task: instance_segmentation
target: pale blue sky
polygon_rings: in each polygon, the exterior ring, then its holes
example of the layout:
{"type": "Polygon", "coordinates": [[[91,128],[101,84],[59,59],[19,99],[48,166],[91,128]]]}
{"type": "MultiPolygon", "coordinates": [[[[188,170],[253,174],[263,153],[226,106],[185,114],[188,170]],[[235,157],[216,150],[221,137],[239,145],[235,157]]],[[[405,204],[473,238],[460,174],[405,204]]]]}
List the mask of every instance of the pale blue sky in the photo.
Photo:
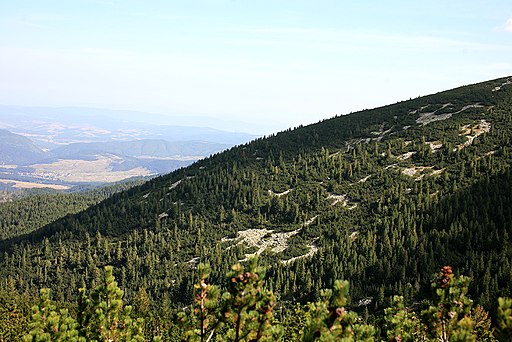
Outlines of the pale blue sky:
{"type": "Polygon", "coordinates": [[[196,1],[72,0],[50,1],[41,0],[7,1],[0,1],[0,105],[86,106],[139,110],[178,115],[204,115],[247,122],[246,131],[265,133],[367,108],[383,105],[471,83],[512,75],[512,5],[511,1],[336,1],[262,0],[196,1]]]}

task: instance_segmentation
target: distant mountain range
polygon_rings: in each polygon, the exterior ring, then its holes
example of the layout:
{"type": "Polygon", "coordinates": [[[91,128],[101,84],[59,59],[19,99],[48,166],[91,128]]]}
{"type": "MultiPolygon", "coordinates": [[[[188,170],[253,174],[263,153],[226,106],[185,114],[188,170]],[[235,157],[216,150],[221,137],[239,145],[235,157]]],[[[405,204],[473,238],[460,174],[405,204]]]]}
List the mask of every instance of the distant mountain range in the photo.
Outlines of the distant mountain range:
{"type": "MultiPolygon", "coordinates": [[[[138,139],[160,139],[173,142],[196,141],[201,141],[224,144],[233,146],[253,139],[258,136],[226,128],[220,129],[211,128],[206,125],[214,124],[212,118],[194,117],[186,119],[182,117],[174,117],[131,111],[123,111],[103,109],[66,107],[61,108],[43,107],[32,107],[0,106],[0,127],[31,138],[40,148],[51,149],[66,144],[80,142],[127,141],[138,139]]],[[[229,123],[218,120],[217,125],[229,127],[229,123]]]]}
{"type": "Polygon", "coordinates": [[[178,159],[183,158],[186,160],[197,159],[225,149],[232,145],[211,142],[197,141],[181,141],[171,142],[159,139],[141,139],[143,140],[83,143],[75,143],[67,145],[51,150],[51,154],[58,158],[67,158],[77,156],[102,154],[107,153],[123,156],[140,157],[149,159],[162,158],[171,158],[178,159]]]}
{"type": "Polygon", "coordinates": [[[83,108],[56,108],[0,106],[0,135],[0,188],[39,187],[43,184],[60,188],[86,184],[99,184],[121,180],[133,177],[148,176],[170,172],[178,168],[189,165],[198,160],[236,145],[251,140],[257,136],[244,133],[227,131],[197,126],[182,126],[165,124],[169,117],[129,111],[119,111],[83,108]]]}

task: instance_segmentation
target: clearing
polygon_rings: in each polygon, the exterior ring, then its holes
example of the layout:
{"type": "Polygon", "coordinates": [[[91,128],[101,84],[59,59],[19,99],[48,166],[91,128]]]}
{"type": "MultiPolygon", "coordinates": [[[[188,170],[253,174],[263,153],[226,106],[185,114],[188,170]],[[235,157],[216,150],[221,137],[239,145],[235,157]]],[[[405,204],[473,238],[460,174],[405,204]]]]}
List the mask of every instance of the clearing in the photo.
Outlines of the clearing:
{"type": "Polygon", "coordinates": [[[454,151],[462,149],[471,145],[476,138],[481,135],[490,131],[491,124],[485,120],[481,120],[479,123],[473,126],[469,125],[466,125],[461,128],[462,133],[459,135],[465,135],[467,140],[462,144],[460,144],[456,149],[455,147],[454,151]]]}
{"type": "Polygon", "coordinates": [[[113,171],[112,164],[121,158],[110,156],[98,156],[96,160],[66,160],[62,159],[50,164],[35,164],[31,166],[35,170],[33,176],[43,179],[54,180],[60,180],[68,182],[99,182],[114,182],[138,176],[149,176],[153,174],[144,167],[139,167],[124,171],[113,171]]]}
{"type": "Polygon", "coordinates": [[[402,172],[403,174],[411,177],[415,177],[416,182],[417,181],[421,180],[424,176],[428,175],[432,176],[437,175],[444,171],[444,168],[439,170],[434,170],[432,166],[413,166],[415,167],[411,167],[403,169],[402,172]]]}
{"type": "MultiPolygon", "coordinates": [[[[246,248],[257,247],[257,252],[245,254],[245,258],[239,262],[247,261],[249,257],[259,255],[269,248],[272,253],[278,253],[282,252],[288,248],[288,240],[293,236],[299,233],[302,228],[287,232],[274,233],[274,230],[251,228],[246,230],[238,232],[238,236],[234,238],[229,238],[225,237],[221,239],[221,242],[232,242],[231,246],[227,246],[227,250],[240,244],[244,244],[246,248]]],[[[308,226],[313,223],[317,216],[315,216],[305,222],[303,226],[308,226]]]]}
{"type": "Polygon", "coordinates": [[[45,184],[32,182],[28,182],[15,180],[4,179],[0,179],[0,183],[11,185],[15,188],[22,189],[44,188],[48,188],[58,190],[65,190],[70,189],[70,186],[54,184],[45,184]]]}
{"type": "Polygon", "coordinates": [[[468,109],[473,108],[481,108],[485,106],[479,104],[467,105],[458,111],[450,113],[436,114],[439,111],[453,104],[448,103],[441,106],[442,107],[432,112],[420,113],[420,117],[416,119],[416,123],[426,125],[429,123],[448,119],[454,115],[462,112],[468,109]]]}

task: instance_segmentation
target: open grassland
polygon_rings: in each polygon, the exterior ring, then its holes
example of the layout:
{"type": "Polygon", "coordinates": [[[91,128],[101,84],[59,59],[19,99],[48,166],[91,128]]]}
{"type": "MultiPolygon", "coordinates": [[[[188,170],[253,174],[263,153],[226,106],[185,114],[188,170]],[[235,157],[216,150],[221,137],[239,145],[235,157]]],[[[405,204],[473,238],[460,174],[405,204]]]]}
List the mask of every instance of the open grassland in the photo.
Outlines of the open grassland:
{"type": "Polygon", "coordinates": [[[59,160],[53,163],[47,164],[36,164],[31,166],[35,169],[33,176],[43,179],[54,180],[58,180],[75,183],[76,182],[114,182],[138,176],[148,176],[153,174],[144,167],[139,167],[124,171],[113,171],[112,164],[119,158],[112,156],[98,156],[96,160],[59,160]]]}

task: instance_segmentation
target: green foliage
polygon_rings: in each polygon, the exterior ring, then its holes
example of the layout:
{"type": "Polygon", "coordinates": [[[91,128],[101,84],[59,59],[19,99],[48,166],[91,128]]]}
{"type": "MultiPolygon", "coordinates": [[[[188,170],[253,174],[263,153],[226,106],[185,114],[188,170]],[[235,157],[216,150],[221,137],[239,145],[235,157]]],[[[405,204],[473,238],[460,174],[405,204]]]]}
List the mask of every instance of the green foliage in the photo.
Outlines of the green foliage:
{"type": "Polygon", "coordinates": [[[117,192],[129,189],[129,188],[142,183],[139,179],[135,181],[122,182],[105,186],[87,191],[71,193],[54,192],[40,189],[27,189],[23,191],[14,193],[4,193],[0,191],[0,241],[10,239],[17,241],[16,237],[33,232],[46,225],[70,214],[75,214],[80,212],[91,206],[96,204],[117,192]],[[2,197],[6,197],[8,201],[1,201],[2,197]]]}
{"type": "Polygon", "coordinates": [[[226,339],[230,341],[275,341],[281,334],[281,329],[276,326],[271,326],[273,314],[273,310],[276,303],[273,293],[265,289],[263,281],[264,276],[264,272],[263,268],[259,267],[255,258],[250,258],[247,268],[239,264],[234,265],[228,275],[228,280],[227,291],[222,294],[222,313],[226,326],[226,339]]]}
{"type": "Polygon", "coordinates": [[[190,341],[209,341],[214,335],[218,340],[237,341],[273,341],[279,339],[282,333],[280,325],[273,325],[273,311],[275,303],[274,295],[263,287],[264,270],[257,265],[257,259],[250,259],[247,269],[240,264],[234,265],[227,276],[228,282],[226,291],[220,295],[219,288],[206,282],[209,277],[209,264],[202,264],[198,265],[199,277],[199,284],[194,285],[195,291],[194,302],[189,314],[182,312],[179,316],[184,332],[185,337],[190,341]]]}
{"type": "Polygon", "coordinates": [[[112,267],[108,265],[105,269],[105,274],[102,284],[92,291],[89,298],[85,294],[85,289],[82,289],[79,298],[79,322],[83,330],[84,336],[91,341],[143,341],[142,326],[143,319],[133,320],[131,317],[132,306],[123,307],[123,296],[124,292],[118,287],[112,274],[112,267]]]}
{"type": "Polygon", "coordinates": [[[83,337],[79,337],[78,324],[76,320],[69,316],[68,310],[64,309],[59,310],[59,312],[55,311],[55,306],[50,301],[50,289],[41,289],[40,294],[40,303],[32,308],[32,319],[29,326],[31,330],[29,334],[25,336],[25,341],[85,341],[87,340],[83,337]]]}
{"type": "Polygon", "coordinates": [[[12,285],[12,282],[8,287],[0,290],[0,342],[9,341],[19,341],[28,331],[27,329],[31,303],[32,299],[25,295],[20,295],[12,285]]]}
{"type": "Polygon", "coordinates": [[[130,317],[131,307],[123,307],[122,299],[123,291],[119,289],[112,275],[112,267],[105,267],[105,275],[101,284],[91,292],[90,299],[85,293],[85,288],[80,291],[77,320],[70,316],[67,309],[62,309],[57,312],[50,300],[50,289],[42,289],[40,293],[40,300],[38,305],[34,306],[30,327],[30,333],[25,336],[25,341],[119,341],[143,341],[142,319],[135,321],[130,317]]]}
{"type": "Polygon", "coordinates": [[[199,283],[194,285],[194,301],[189,314],[182,312],[179,315],[180,322],[185,332],[185,336],[188,341],[199,341],[203,342],[211,339],[211,338],[221,323],[220,310],[220,293],[218,287],[207,283],[210,273],[209,264],[202,263],[198,265],[199,283]]]}
{"type": "Polygon", "coordinates": [[[474,329],[475,322],[471,319],[470,314],[473,301],[467,297],[467,293],[470,279],[464,276],[454,277],[451,266],[444,266],[433,283],[432,287],[435,293],[435,306],[431,306],[422,312],[428,325],[429,334],[441,341],[471,341],[476,340],[474,329]]]}
{"type": "Polygon", "coordinates": [[[21,198],[10,202],[0,203],[0,241],[11,238],[34,231],[43,226],[67,215],[80,212],[90,206],[99,202],[103,198],[96,194],[89,193],[87,194],[51,194],[37,195],[21,198]]]}
{"type": "MultiPolygon", "coordinates": [[[[25,341],[153,341],[271,341],[378,341],[380,334],[390,341],[496,341],[487,312],[480,306],[471,309],[472,301],[466,297],[469,278],[462,276],[454,277],[450,266],[443,267],[432,284],[435,294],[434,302],[418,316],[413,308],[405,306],[404,297],[393,296],[392,306],[384,310],[385,323],[381,325],[377,319],[373,325],[349,308],[349,281],[335,281],[333,289],[322,290],[320,300],[303,306],[298,304],[279,320],[274,315],[275,298],[272,292],[265,289],[263,278],[264,272],[255,259],[250,259],[247,268],[235,263],[227,277],[227,287],[223,292],[216,286],[209,283],[210,271],[208,264],[198,264],[198,282],[194,287],[194,301],[189,310],[181,311],[175,321],[169,322],[171,330],[164,331],[165,322],[155,325],[146,325],[154,329],[143,334],[143,319],[132,320],[130,307],[123,307],[122,299],[123,293],[117,286],[110,267],[106,267],[103,282],[87,296],[82,289],[78,302],[77,319],[68,314],[67,308],[56,311],[55,305],[51,303],[49,289],[42,289],[38,305],[33,306],[29,333],[25,335],[25,341]]],[[[499,302],[498,331],[496,335],[501,341],[509,341],[512,324],[512,299],[500,298],[499,302]]],[[[153,319],[150,312],[146,311],[145,317],[153,319]]],[[[146,297],[140,290],[136,297],[146,297]]]]}
{"type": "Polygon", "coordinates": [[[495,341],[495,330],[493,326],[490,318],[488,312],[484,310],[482,306],[478,305],[472,309],[470,314],[470,318],[474,323],[474,332],[477,341],[495,341]]]}
{"type": "Polygon", "coordinates": [[[420,320],[414,311],[405,307],[403,296],[394,296],[391,303],[391,307],[385,309],[385,314],[387,337],[389,341],[401,341],[405,342],[410,341],[418,341],[423,340],[426,333],[426,328],[420,320]]]}
{"type": "MultiPolygon", "coordinates": [[[[412,317],[417,305],[410,305],[431,297],[431,270],[447,264],[472,278],[466,292],[493,317],[497,316],[497,297],[512,295],[512,171],[512,87],[508,85],[496,92],[491,91],[507,80],[500,79],[343,116],[256,140],[114,195],[74,215],[68,215],[41,227],[36,219],[51,216],[44,199],[16,215],[20,207],[10,207],[5,216],[12,234],[27,228],[28,216],[34,218],[36,232],[0,242],[0,287],[6,287],[10,281],[20,293],[35,295],[40,287],[52,287],[54,299],[60,302],[74,302],[79,287],[96,288],[100,271],[106,265],[113,265],[117,281],[135,307],[133,317],[145,317],[145,327],[167,338],[180,338],[174,317],[176,309],[191,305],[196,263],[209,261],[210,269],[206,284],[224,284],[226,266],[235,264],[251,253],[261,253],[259,264],[266,269],[266,285],[275,295],[279,320],[286,317],[285,308],[318,300],[322,288],[331,288],[337,279],[349,279],[353,306],[343,306],[347,312],[364,311],[367,322],[386,307],[391,294],[402,296],[406,313],[412,317]],[[252,244],[242,240],[242,231],[247,228],[273,231],[252,244]],[[438,120],[443,114],[454,114],[449,118],[425,124],[417,119],[426,115],[438,120]],[[260,252],[260,246],[277,241],[279,245],[260,252]],[[371,302],[360,307],[354,304],[371,298],[371,302]],[[480,129],[485,122],[489,131],[480,129]]],[[[477,321],[476,311],[463,311],[449,328],[458,332],[457,324],[463,326],[477,336],[484,336],[486,320],[477,321]]],[[[299,335],[310,312],[302,308],[297,317],[302,323],[293,329],[285,328],[285,336],[299,335]]],[[[388,326],[400,335],[400,327],[390,319],[388,326]]],[[[233,328],[225,324],[214,331],[233,328]]],[[[438,312],[437,304],[430,304],[438,312]]]]}
{"type": "Polygon", "coordinates": [[[512,341],[512,298],[498,298],[498,336],[501,341],[512,341]]]}
{"type": "Polygon", "coordinates": [[[349,285],[348,281],[338,281],[335,282],[333,290],[329,289],[320,291],[321,300],[315,303],[310,303],[308,307],[310,315],[303,336],[303,341],[311,341],[315,340],[322,341],[357,341],[361,340],[372,341],[376,338],[376,329],[372,326],[363,323],[356,313],[350,311],[345,308],[348,300],[348,295],[349,285]]]}
{"type": "Polygon", "coordinates": [[[304,306],[296,302],[294,306],[285,308],[281,313],[281,320],[284,331],[283,334],[283,341],[300,341],[302,336],[304,335],[304,330],[309,319],[309,313],[304,306]]]}

